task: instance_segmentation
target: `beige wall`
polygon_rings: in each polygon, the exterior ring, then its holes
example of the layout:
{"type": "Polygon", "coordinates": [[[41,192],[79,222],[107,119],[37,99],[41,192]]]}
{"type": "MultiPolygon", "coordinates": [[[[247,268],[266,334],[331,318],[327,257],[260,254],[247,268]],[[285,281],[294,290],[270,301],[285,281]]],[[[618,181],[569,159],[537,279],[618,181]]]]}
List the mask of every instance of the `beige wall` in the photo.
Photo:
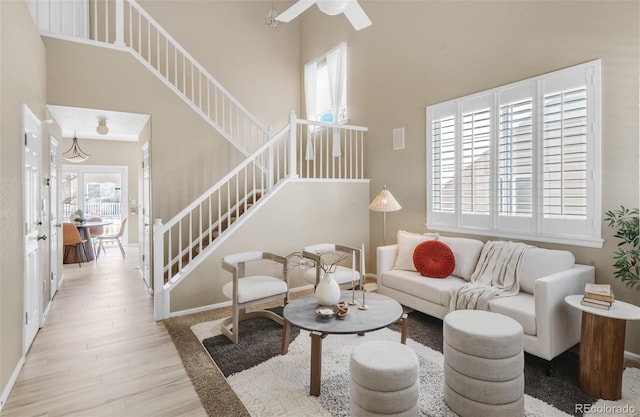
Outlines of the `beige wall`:
{"type": "MultiPolygon", "coordinates": [[[[288,111],[299,109],[300,92],[298,85],[300,81],[298,22],[294,21],[275,30],[266,25],[264,19],[271,6],[271,1],[258,0],[232,1],[165,0],[141,0],[140,4],[162,26],[235,97],[264,124],[278,130],[287,122],[288,111]]],[[[274,1],[277,10],[283,11],[290,1],[274,1]]]]}
{"type": "MultiPolygon", "coordinates": [[[[141,144],[137,142],[113,141],[85,139],[78,137],[81,149],[92,156],[84,162],[69,164],[72,167],[84,165],[109,165],[126,166],[128,170],[128,212],[121,215],[128,218],[127,229],[128,236],[127,243],[132,244],[138,243],[139,239],[139,214],[131,212],[132,204],[132,200],[136,200],[136,206],[140,200],[139,191],[139,178],[141,167],[141,144]]],[[[72,145],[72,138],[64,138],[63,145],[61,146],[62,152],[66,151],[72,145]]]]}
{"type": "MultiPolygon", "coordinates": [[[[353,123],[369,126],[366,167],[372,181],[372,196],[386,183],[403,208],[401,212],[388,214],[388,237],[400,229],[424,232],[426,220],[426,106],[598,58],[602,59],[602,113],[603,211],[621,205],[639,207],[639,92],[640,4],[636,1],[552,2],[530,1],[509,2],[499,1],[428,1],[369,1],[362,3],[374,26],[355,33],[343,17],[330,18],[310,8],[301,21],[301,58],[304,63],[343,40],[349,41],[349,110],[353,123]],[[406,150],[392,151],[392,128],[406,127],[406,150]]],[[[640,293],[628,289],[612,278],[613,274],[611,254],[616,245],[611,232],[603,222],[602,232],[606,242],[602,249],[534,244],[571,250],[579,263],[595,265],[597,283],[611,283],[619,299],[640,305],[640,293]]],[[[628,324],[626,349],[640,355],[640,323],[628,324]]],[[[373,215],[371,219],[372,248],[382,243],[381,217],[373,215]]]]}
{"type": "MultiPolygon", "coordinates": [[[[222,293],[222,286],[231,279],[230,274],[221,268],[221,259],[228,254],[247,251],[269,251],[285,256],[293,252],[302,250],[304,246],[319,243],[335,243],[359,247],[364,242],[368,250],[369,234],[368,228],[369,222],[369,181],[354,182],[304,181],[290,181],[273,193],[262,207],[247,219],[216,251],[172,292],[171,311],[178,311],[228,301],[222,293]]],[[[292,271],[290,285],[294,287],[307,284],[301,281],[300,271],[292,271]]],[[[368,268],[373,268],[374,263],[367,261],[368,268]]]]}
{"type": "MultiPolygon", "coordinates": [[[[22,355],[23,305],[23,257],[24,253],[22,219],[22,133],[22,105],[26,103],[39,119],[43,120],[46,97],[45,54],[44,48],[24,1],[0,1],[0,186],[0,253],[0,390],[5,388],[17,366],[22,355]]],[[[48,160],[48,138],[43,127],[43,160],[48,160]]]]}

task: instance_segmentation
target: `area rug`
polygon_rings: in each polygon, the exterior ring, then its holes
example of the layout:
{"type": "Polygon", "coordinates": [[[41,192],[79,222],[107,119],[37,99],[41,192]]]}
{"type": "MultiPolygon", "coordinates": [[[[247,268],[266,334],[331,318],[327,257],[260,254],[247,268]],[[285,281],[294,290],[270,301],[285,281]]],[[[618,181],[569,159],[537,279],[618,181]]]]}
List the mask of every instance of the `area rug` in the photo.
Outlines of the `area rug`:
{"type": "MultiPolygon", "coordinates": [[[[253,323],[247,322],[241,330],[240,344],[234,347],[219,332],[220,321],[201,322],[191,328],[212,356],[233,390],[252,416],[349,416],[348,364],[350,352],[357,344],[372,340],[399,340],[399,332],[388,329],[367,333],[365,337],[345,335],[328,337],[323,341],[321,394],[318,398],[308,396],[310,342],[309,333],[305,331],[293,335],[289,353],[282,357],[279,353],[281,329],[269,320],[258,319],[253,323]],[[262,345],[268,345],[271,353],[265,353],[262,345]],[[250,329],[257,333],[253,336],[250,329]]],[[[628,367],[624,376],[624,395],[621,401],[597,401],[581,392],[577,386],[577,354],[568,352],[555,367],[552,377],[546,375],[546,362],[529,355],[525,359],[525,377],[527,390],[535,395],[525,395],[526,416],[600,415],[637,416],[639,408],[640,369],[628,367]]],[[[419,313],[411,313],[409,334],[422,342],[410,338],[407,343],[419,355],[421,388],[420,402],[421,416],[456,416],[444,403],[442,392],[443,382],[441,344],[441,321],[419,313]]]]}

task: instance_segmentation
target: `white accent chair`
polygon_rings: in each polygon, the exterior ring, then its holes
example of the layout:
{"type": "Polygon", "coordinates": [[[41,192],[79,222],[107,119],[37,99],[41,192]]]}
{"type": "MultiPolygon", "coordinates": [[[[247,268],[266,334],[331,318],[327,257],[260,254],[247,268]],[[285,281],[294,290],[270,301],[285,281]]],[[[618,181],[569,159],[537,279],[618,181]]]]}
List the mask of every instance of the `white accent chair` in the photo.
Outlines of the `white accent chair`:
{"type": "Polygon", "coordinates": [[[322,276],[321,262],[329,263],[341,256],[348,255],[350,258],[355,252],[355,273],[351,266],[337,265],[334,274],[335,280],[342,289],[350,289],[354,281],[358,285],[360,281],[361,271],[361,250],[357,248],[331,243],[321,243],[307,246],[303,248],[303,256],[314,261],[315,267],[304,272],[303,278],[307,282],[317,286],[322,276]]]}
{"type": "Polygon", "coordinates": [[[103,251],[106,256],[106,251],[104,247],[104,241],[116,241],[120,249],[123,259],[126,257],[126,253],[122,244],[121,239],[126,229],[125,228],[127,222],[127,218],[123,218],[121,222],[118,232],[116,234],[104,235],[96,236],[99,242],[99,246],[97,252],[99,256],[100,251],[103,251]]]}
{"type": "Polygon", "coordinates": [[[262,317],[271,319],[280,325],[284,325],[284,319],[272,311],[262,310],[247,312],[247,307],[272,301],[282,300],[285,305],[288,300],[287,263],[286,258],[272,253],[256,251],[257,252],[246,252],[229,255],[222,259],[222,268],[232,273],[232,280],[224,285],[222,289],[223,294],[232,301],[232,315],[221,323],[221,332],[237,345],[239,338],[239,322],[254,317],[262,317]],[[282,265],[282,278],[264,274],[257,274],[247,275],[247,263],[264,260],[273,261],[282,265]]]}

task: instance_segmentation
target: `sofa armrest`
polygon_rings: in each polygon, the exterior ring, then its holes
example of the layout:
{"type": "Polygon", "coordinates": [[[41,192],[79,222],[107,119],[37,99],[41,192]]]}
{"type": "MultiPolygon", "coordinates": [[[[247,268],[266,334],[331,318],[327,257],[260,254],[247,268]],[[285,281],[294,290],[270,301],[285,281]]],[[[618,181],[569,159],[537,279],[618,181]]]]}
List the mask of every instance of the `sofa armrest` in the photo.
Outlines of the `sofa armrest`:
{"type": "Polygon", "coordinates": [[[534,287],[535,310],[537,326],[537,336],[544,351],[550,354],[545,359],[549,360],[576,344],[580,340],[581,320],[580,311],[568,305],[564,300],[565,296],[583,293],[586,283],[595,281],[595,268],[591,266],[575,264],[573,268],[543,277],[536,280],[534,287]]]}
{"type": "Polygon", "coordinates": [[[376,270],[377,270],[378,279],[380,279],[381,274],[392,269],[395,259],[398,245],[396,243],[392,245],[382,246],[377,248],[377,259],[376,257],[377,266],[376,270]]]}

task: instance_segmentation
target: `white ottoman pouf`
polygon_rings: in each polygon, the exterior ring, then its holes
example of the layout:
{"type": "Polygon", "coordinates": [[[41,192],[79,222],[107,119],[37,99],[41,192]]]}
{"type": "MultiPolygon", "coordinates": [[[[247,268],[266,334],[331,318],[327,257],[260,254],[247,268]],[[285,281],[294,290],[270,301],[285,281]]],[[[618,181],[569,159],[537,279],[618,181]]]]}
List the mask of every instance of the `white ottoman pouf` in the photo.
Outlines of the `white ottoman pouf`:
{"type": "Polygon", "coordinates": [[[405,345],[390,341],[369,341],[355,347],[350,357],[350,406],[351,416],[419,416],[419,395],[419,364],[417,356],[414,351],[405,345]]]}
{"type": "Polygon", "coordinates": [[[480,310],[458,310],[445,315],[443,322],[444,384],[444,398],[449,407],[461,417],[484,415],[512,417],[524,415],[524,379],[523,328],[518,322],[504,315],[480,310]]]}

